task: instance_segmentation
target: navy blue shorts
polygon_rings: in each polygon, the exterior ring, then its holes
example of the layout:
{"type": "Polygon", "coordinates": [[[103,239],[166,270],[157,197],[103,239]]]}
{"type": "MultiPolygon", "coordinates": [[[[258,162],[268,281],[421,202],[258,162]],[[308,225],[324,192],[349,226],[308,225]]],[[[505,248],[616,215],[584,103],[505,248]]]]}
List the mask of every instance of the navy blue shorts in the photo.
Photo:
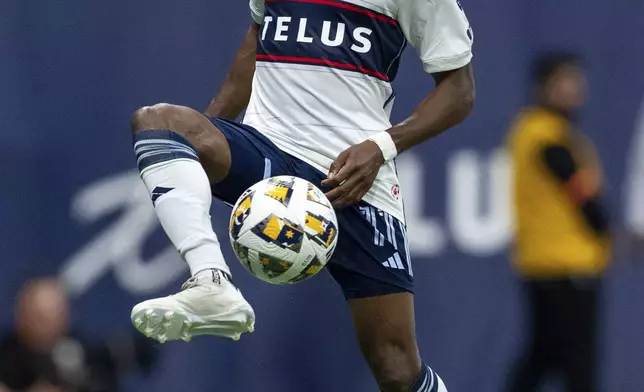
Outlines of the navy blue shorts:
{"type": "MultiPolygon", "coordinates": [[[[410,260],[405,226],[394,217],[365,202],[356,205],[336,210],[340,233],[335,251],[327,266],[328,271],[341,287],[346,298],[361,298],[403,292],[412,292],[413,284],[413,274],[410,260]]],[[[288,175],[302,178],[316,185],[324,192],[329,191],[320,184],[326,175],[310,165],[282,151],[258,131],[249,126],[218,118],[209,118],[212,122],[225,136],[230,146],[232,163],[228,177],[212,187],[213,196],[229,204],[234,204],[242,193],[248,188],[263,179],[280,175],[288,175]]]]}

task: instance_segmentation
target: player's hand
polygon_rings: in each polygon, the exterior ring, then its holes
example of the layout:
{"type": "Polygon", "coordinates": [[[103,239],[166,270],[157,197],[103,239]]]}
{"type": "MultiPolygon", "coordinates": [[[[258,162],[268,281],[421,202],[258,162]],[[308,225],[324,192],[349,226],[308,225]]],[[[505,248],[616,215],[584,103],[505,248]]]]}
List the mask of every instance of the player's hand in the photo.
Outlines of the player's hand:
{"type": "Polygon", "coordinates": [[[353,146],[342,152],[335,161],[331,164],[329,173],[327,179],[322,181],[322,185],[334,188],[325,194],[335,208],[339,208],[349,206],[358,203],[370,189],[380,169],[384,162],[383,154],[377,144],[372,141],[368,140],[353,146]]]}

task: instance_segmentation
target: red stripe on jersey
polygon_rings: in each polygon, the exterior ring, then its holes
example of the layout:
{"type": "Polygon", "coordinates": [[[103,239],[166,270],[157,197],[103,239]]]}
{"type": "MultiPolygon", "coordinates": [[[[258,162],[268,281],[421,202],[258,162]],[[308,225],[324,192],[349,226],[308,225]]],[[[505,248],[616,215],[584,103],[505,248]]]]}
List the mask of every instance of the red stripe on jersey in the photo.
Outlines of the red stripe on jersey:
{"type": "Polygon", "coordinates": [[[257,60],[261,60],[293,62],[308,64],[315,64],[326,65],[330,67],[341,68],[349,70],[356,71],[378,78],[385,81],[390,80],[387,76],[379,72],[370,70],[359,66],[322,59],[290,56],[280,56],[257,54],[256,57],[257,60]]]}
{"type": "Polygon", "coordinates": [[[356,12],[361,13],[378,20],[391,24],[398,25],[398,23],[395,19],[383,14],[372,11],[353,5],[342,2],[331,0],[265,0],[266,3],[277,2],[292,2],[309,3],[327,5],[331,6],[345,9],[356,12]]]}

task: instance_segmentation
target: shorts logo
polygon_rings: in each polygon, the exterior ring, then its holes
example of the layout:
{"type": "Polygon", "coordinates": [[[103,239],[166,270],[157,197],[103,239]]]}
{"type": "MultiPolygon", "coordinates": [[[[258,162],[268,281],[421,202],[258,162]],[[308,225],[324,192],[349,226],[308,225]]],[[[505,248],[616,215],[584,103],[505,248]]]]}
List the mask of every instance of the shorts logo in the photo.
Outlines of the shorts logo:
{"type": "Polygon", "coordinates": [[[391,193],[394,199],[397,200],[399,199],[400,193],[399,186],[398,184],[394,184],[391,189],[391,193]]]}
{"type": "Polygon", "coordinates": [[[395,252],[392,256],[382,263],[382,265],[388,268],[396,269],[405,270],[399,253],[395,252]]]}

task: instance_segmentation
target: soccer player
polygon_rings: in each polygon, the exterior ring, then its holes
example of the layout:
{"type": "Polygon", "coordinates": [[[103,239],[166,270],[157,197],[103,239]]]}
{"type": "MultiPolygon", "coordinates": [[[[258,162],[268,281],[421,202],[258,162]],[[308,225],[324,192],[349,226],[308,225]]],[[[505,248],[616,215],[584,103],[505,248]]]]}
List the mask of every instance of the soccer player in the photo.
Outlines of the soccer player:
{"type": "Polygon", "coordinates": [[[252,23],[218,94],[203,114],[183,106],[159,104],[137,110],[132,116],[133,140],[138,166],[163,228],[191,269],[192,276],[177,295],[149,300],[133,307],[132,322],[143,333],[162,342],[175,339],[189,340],[192,335],[207,334],[235,338],[254,328],[254,311],[233,284],[210,220],[211,195],[232,205],[245,189],[263,179],[278,175],[294,175],[321,186],[337,211],[340,233],[338,245],[327,267],[347,298],[361,349],[383,392],[447,391],[442,381],[420,358],[415,337],[412,272],[394,157],[459,123],[470,113],[474,99],[474,83],[471,65],[472,30],[458,0],[250,0],[252,23]],[[403,123],[392,126],[389,118],[395,94],[391,84],[396,75],[402,53],[408,42],[416,49],[426,71],[434,77],[436,88],[403,123]],[[233,121],[246,109],[243,123],[233,121]]]}

